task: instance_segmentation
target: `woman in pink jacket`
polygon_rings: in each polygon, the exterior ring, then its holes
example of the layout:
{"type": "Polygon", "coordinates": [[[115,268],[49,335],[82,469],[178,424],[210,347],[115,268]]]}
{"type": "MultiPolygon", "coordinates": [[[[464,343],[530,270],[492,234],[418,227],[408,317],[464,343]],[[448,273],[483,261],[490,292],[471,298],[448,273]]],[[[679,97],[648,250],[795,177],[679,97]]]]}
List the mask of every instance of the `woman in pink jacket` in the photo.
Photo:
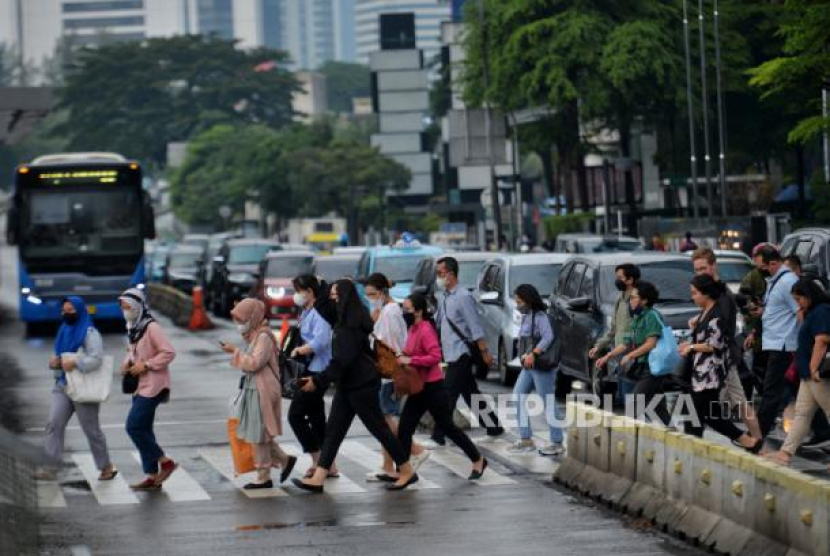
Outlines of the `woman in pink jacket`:
{"type": "Polygon", "coordinates": [[[403,303],[403,314],[409,328],[406,344],[402,354],[397,361],[402,365],[410,365],[416,369],[424,383],[424,388],[420,393],[409,396],[403,408],[399,423],[398,436],[405,453],[410,454],[412,443],[412,437],[422,416],[428,411],[434,419],[436,426],[441,428],[456,445],[463,450],[473,465],[469,480],[476,480],[481,478],[488,464],[469,437],[453,423],[453,409],[440,365],[442,354],[439,339],[430,315],[426,299],[422,294],[411,294],[403,303]]]}
{"type": "Polygon", "coordinates": [[[282,468],[280,482],[285,482],[297,462],[297,457],[286,454],[274,439],[282,433],[281,388],[280,384],[276,341],[265,317],[265,304],[259,300],[248,298],[238,303],[231,312],[231,316],[246,344],[246,348],[242,349],[226,344],[221,345],[224,351],[232,355],[231,365],[244,373],[239,410],[238,438],[254,446],[254,463],[258,473],[257,480],[244,486],[247,490],[272,488],[271,467],[282,468]]]}
{"type": "Polygon", "coordinates": [[[179,467],[172,459],[166,456],[156,440],[153,429],[156,409],[162,403],[169,402],[170,390],[170,380],[169,365],[176,356],[175,350],[159,325],[148,311],[144,291],[131,287],[118,298],[126,321],[129,344],[127,354],[121,367],[122,374],[129,374],[138,377],[138,387],[133,396],[132,405],[126,423],[126,430],[140,454],[143,469],[147,477],[141,482],[130,486],[135,490],[159,490],[162,484],[179,467]]]}

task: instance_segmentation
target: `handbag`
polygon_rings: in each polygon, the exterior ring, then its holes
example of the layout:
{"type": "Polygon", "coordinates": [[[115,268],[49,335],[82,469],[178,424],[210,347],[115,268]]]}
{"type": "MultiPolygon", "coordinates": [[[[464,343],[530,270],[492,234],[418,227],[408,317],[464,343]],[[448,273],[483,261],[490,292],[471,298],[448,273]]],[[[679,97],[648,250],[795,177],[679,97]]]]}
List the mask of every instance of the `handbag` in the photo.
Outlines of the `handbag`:
{"type": "Polygon", "coordinates": [[[658,315],[662,327],[661,335],[654,349],[649,352],[648,357],[649,370],[653,376],[662,376],[672,374],[681,362],[681,358],[678,351],[678,346],[671,327],[666,325],[658,315]]]}
{"type": "Polygon", "coordinates": [[[227,430],[234,468],[235,475],[239,475],[251,472],[255,470],[253,455],[253,449],[252,445],[238,438],[236,433],[239,423],[239,419],[235,417],[230,417],[227,422],[227,430]]]}
{"type": "Polygon", "coordinates": [[[393,378],[393,386],[396,397],[410,396],[418,394],[424,390],[424,382],[416,368],[410,365],[399,366],[398,371],[393,378]]]}
{"type": "MultiPolygon", "coordinates": [[[[541,354],[535,356],[535,358],[533,370],[542,371],[550,371],[557,367],[560,361],[561,343],[555,335],[549,347],[541,354]]],[[[531,352],[537,342],[535,331],[535,317],[536,313],[531,314],[531,332],[529,338],[522,338],[523,341],[530,344],[519,351],[526,354],[531,352]]]]}
{"type": "Polygon", "coordinates": [[[280,370],[279,376],[282,394],[282,398],[291,399],[295,398],[299,391],[298,379],[306,374],[308,369],[309,359],[304,357],[302,359],[290,357],[291,352],[302,343],[300,332],[299,324],[290,327],[281,341],[280,347],[278,351],[278,358],[280,370]]]}
{"type": "Polygon", "coordinates": [[[397,362],[397,353],[388,344],[375,337],[374,346],[374,358],[379,375],[384,379],[393,379],[399,373],[399,366],[397,362]]]}
{"type": "MultiPolygon", "coordinates": [[[[80,403],[101,403],[107,400],[111,391],[114,364],[112,356],[104,356],[98,369],[86,373],[76,370],[65,374],[66,380],[65,394],[73,401],[80,403]]],[[[77,358],[78,354],[62,354],[60,358],[69,357],[77,358]]]]}

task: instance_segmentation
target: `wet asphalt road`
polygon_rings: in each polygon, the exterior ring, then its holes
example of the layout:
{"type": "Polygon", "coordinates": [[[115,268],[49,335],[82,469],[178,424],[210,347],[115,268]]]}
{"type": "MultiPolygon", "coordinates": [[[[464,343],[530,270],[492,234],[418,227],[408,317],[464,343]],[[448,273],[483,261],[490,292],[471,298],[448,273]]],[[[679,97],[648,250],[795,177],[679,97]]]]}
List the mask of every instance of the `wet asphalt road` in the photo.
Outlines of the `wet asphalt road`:
{"type": "MultiPolygon", "coordinates": [[[[440,451],[422,467],[422,489],[390,494],[364,478],[380,461],[377,444],[356,421],[348,438],[349,452],[337,460],[344,477],[328,481],[326,495],[313,496],[286,485],[280,495],[251,500],[222,471],[221,460],[227,452],[225,424],[229,399],[237,385],[237,376],[216,346],[216,339],[232,340],[235,333],[226,322],[213,331],[196,334],[166,326],[179,355],[172,368],[172,401],[158,411],[156,432],[161,445],[183,466],[176,483],[164,492],[127,495],[102,491],[82,466],[89,449],[74,419],[67,434],[66,468],[58,484],[43,485],[49,507],[42,507],[41,554],[172,555],[294,554],[298,555],[535,554],[541,555],[660,554],[691,555],[701,552],[601,508],[549,483],[554,461],[539,462],[541,458],[506,456],[503,443],[481,445],[491,464],[487,482],[475,485],[465,479],[469,464],[455,447],[440,451]]],[[[23,325],[14,318],[16,279],[14,253],[6,247],[0,253],[2,303],[10,316],[0,327],[0,351],[17,405],[3,403],[4,418],[19,423],[26,441],[40,444],[49,409],[51,373],[45,368],[52,338],[25,338],[23,325]]],[[[123,427],[130,399],[116,391],[102,408],[101,419],[113,459],[126,483],[141,479],[141,471],[123,427]]],[[[104,335],[106,350],[118,360],[125,349],[122,335],[114,330],[104,335]]],[[[299,450],[285,420],[287,450],[297,454],[299,450]]],[[[482,389],[500,393],[505,389],[485,382],[482,389]]]]}

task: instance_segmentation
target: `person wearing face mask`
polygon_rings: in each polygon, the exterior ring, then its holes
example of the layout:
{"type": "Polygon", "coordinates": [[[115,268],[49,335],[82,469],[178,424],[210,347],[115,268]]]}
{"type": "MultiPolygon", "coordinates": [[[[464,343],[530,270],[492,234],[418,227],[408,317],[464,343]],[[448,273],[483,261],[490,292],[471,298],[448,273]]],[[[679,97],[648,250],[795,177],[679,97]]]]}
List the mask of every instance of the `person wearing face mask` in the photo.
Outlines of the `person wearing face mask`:
{"type": "MultiPolygon", "coordinates": [[[[374,273],[368,277],[365,286],[365,294],[370,304],[372,318],[374,322],[372,342],[382,342],[397,354],[401,354],[407,338],[407,327],[399,304],[394,301],[388,293],[392,285],[386,276],[380,273],[374,273]]],[[[397,418],[401,415],[401,402],[395,397],[393,382],[389,379],[382,379],[379,399],[382,412],[389,428],[396,436],[398,432],[397,418]]],[[[395,476],[394,462],[384,449],[382,465],[380,471],[367,473],[367,480],[371,482],[382,480],[381,476],[395,476]]],[[[419,443],[412,443],[412,466],[417,470],[430,455],[419,443]]]]}
{"type": "Polygon", "coordinates": [[[530,420],[525,408],[528,395],[535,389],[537,395],[542,398],[549,427],[550,443],[539,449],[539,454],[545,456],[559,456],[564,452],[563,441],[563,430],[557,425],[565,419],[561,409],[557,407],[555,397],[557,369],[540,367],[537,363],[537,358],[546,352],[554,342],[554,334],[546,312],[547,308],[538,291],[532,284],[521,284],[515,290],[516,308],[522,316],[519,332],[519,351],[522,367],[513,390],[513,400],[517,408],[517,418],[520,430],[520,439],[508,449],[513,453],[527,453],[537,451],[533,441],[530,420]]]}
{"type": "MultiPolygon", "coordinates": [[[[322,317],[316,306],[320,301],[321,295],[326,295],[325,287],[315,276],[307,274],[298,276],[292,281],[295,292],[294,301],[301,311],[298,323],[303,344],[292,351],[291,358],[305,358],[307,362],[305,376],[312,376],[323,371],[329,364],[331,357],[332,328],[328,321],[322,317]]],[[[313,464],[306,472],[307,478],[312,475],[319,461],[320,451],[326,433],[325,389],[319,389],[312,392],[297,392],[289,407],[288,418],[291,427],[304,452],[310,454],[313,464]]],[[[329,476],[337,476],[337,469],[333,465],[329,476]]]]}
{"type": "Polygon", "coordinates": [[[170,377],[169,366],[176,356],[176,352],[160,325],[149,312],[144,292],[136,287],[127,290],[118,298],[127,326],[128,345],[127,354],[121,366],[121,374],[130,374],[138,378],[138,387],[133,395],[131,408],[126,421],[126,431],[139,452],[143,470],[147,476],[144,480],[130,486],[134,490],[158,490],[179,466],[168,457],[157,443],[153,429],[156,411],[159,405],[168,402],[170,397],[170,377]]]}
{"type": "Polygon", "coordinates": [[[293,483],[301,489],[316,493],[323,493],[325,481],[339,449],[355,417],[359,418],[366,428],[388,452],[397,466],[399,480],[387,486],[387,490],[403,490],[419,480],[397,437],[393,435],[385,421],[379,403],[380,382],[369,344],[369,338],[374,324],[352,281],[343,279],[332,286],[330,295],[336,306],[336,320],[333,331],[332,358],[325,370],[312,376],[301,379],[301,388],[305,393],[327,388],[331,382],[337,383],[326,428],[326,434],[317,468],[312,477],[305,479],[294,479],[293,483]]]}
{"type": "Polygon", "coordinates": [[[445,433],[465,454],[473,465],[468,480],[477,480],[481,478],[488,464],[476,446],[466,434],[454,424],[449,394],[440,365],[442,354],[437,332],[429,311],[426,296],[416,293],[409,296],[403,303],[404,318],[407,322],[409,329],[403,352],[397,361],[402,365],[410,365],[415,368],[425,385],[421,392],[409,396],[403,407],[398,435],[405,453],[411,453],[412,437],[424,413],[429,412],[436,423],[445,433]]]}
{"type": "MultiPolygon", "coordinates": [[[[662,334],[663,322],[658,312],[653,308],[659,298],[659,291],[652,283],[640,280],[630,295],[629,305],[632,318],[630,337],[627,350],[621,361],[621,366],[627,378],[635,383],[633,391],[634,396],[645,396],[645,407],[651,404],[652,399],[664,390],[671,378],[663,376],[657,377],[651,374],[648,364],[648,355],[655,347],[662,334]]],[[[655,409],[656,416],[667,426],[671,420],[664,398],[661,398],[655,409]]]]}
{"type": "Polygon", "coordinates": [[[785,374],[793,359],[798,343],[799,322],[797,318],[799,307],[790,293],[798,279],[796,275],[784,265],[779,251],[771,245],[766,245],[756,252],[754,260],[757,267],[768,282],[762,306],[755,311],[755,315],[761,317],[762,325],[762,349],[767,355],[767,365],[765,371],[761,403],[757,414],[762,434],[765,438],[772,429],[781,406],[782,398],[786,391],[785,374]]]}
{"type": "Polygon", "coordinates": [[[247,346],[244,350],[228,344],[222,344],[223,351],[232,355],[231,365],[244,373],[243,387],[239,404],[239,423],[236,433],[239,439],[253,445],[254,464],[257,471],[257,480],[244,486],[246,490],[272,489],[271,467],[282,468],[280,483],[284,482],[289,476],[297,461],[297,457],[286,454],[275,440],[282,432],[281,389],[279,374],[276,341],[266,319],[264,302],[256,299],[246,298],[239,302],[231,312],[231,316],[247,346]]]}
{"type": "MultiPolygon", "coordinates": [[[[629,305],[630,297],[640,278],[641,274],[640,269],[634,264],[626,263],[616,266],[615,271],[615,286],[620,293],[616,301],[609,325],[602,336],[597,340],[593,348],[589,352],[589,357],[596,360],[595,366],[599,369],[605,369],[609,361],[624,354],[630,337],[631,317],[629,305]]],[[[618,377],[618,384],[621,396],[630,393],[633,388],[633,384],[622,377],[618,377]]]]}
{"type": "MultiPolygon", "coordinates": [[[[80,425],[88,441],[96,466],[100,470],[99,480],[104,481],[113,479],[119,473],[110,460],[106,439],[99,425],[100,403],[80,403],[72,401],[65,393],[66,383],[66,373],[76,372],[87,373],[98,370],[102,364],[103,354],[103,342],[100,334],[95,327],[82,298],[72,295],[62,302],[62,323],[58,331],[54,346],[54,354],[49,361],[49,368],[53,370],[54,380],[49,420],[45,432],[45,452],[54,462],[59,462],[63,459],[66,427],[73,414],[77,414],[80,425]],[[69,358],[66,354],[78,354],[69,358]]],[[[37,477],[44,479],[56,479],[54,471],[50,469],[43,469],[37,477]]]]}

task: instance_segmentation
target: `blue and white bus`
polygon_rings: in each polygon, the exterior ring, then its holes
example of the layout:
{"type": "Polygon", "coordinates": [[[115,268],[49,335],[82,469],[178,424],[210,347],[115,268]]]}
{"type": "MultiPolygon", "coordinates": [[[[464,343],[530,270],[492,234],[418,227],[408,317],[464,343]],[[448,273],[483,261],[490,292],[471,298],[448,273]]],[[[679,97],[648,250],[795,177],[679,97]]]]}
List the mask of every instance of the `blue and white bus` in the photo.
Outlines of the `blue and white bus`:
{"type": "Polygon", "coordinates": [[[144,259],[144,240],[155,237],[154,214],[149,198],[142,186],[142,172],[139,164],[113,153],[70,153],[43,156],[16,168],[8,221],[7,238],[9,245],[19,245],[20,318],[31,328],[38,323],[59,321],[61,300],[70,295],[80,295],[87,301],[90,312],[97,319],[114,319],[122,317],[116,296],[130,286],[143,287],[145,282],[144,259]]]}

